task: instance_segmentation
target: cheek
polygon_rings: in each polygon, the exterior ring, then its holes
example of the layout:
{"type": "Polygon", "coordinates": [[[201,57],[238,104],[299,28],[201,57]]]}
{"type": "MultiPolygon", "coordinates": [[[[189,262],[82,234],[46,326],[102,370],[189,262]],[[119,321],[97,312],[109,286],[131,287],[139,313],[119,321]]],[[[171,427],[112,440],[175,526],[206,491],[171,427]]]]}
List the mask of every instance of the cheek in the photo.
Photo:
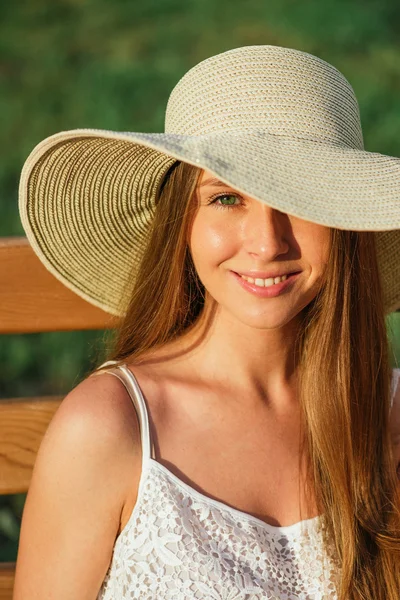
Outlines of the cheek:
{"type": "Polygon", "coordinates": [[[233,231],[227,226],[226,221],[215,219],[212,220],[204,218],[201,209],[193,223],[189,240],[189,244],[194,264],[200,267],[205,268],[217,265],[228,257],[235,247],[235,236],[233,231]]]}
{"type": "Polygon", "coordinates": [[[325,270],[326,265],[328,263],[331,245],[331,239],[330,230],[324,227],[323,230],[320,230],[319,235],[315,237],[317,247],[316,251],[316,255],[321,269],[325,270]]]}
{"type": "Polygon", "coordinates": [[[328,262],[331,243],[330,230],[324,226],[314,224],[310,227],[307,227],[307,230],[303,234],[303,241],[302,248],[304,256],[310,266],[310,269],[317,279],[320,279],[325,271],[328,262]]]}

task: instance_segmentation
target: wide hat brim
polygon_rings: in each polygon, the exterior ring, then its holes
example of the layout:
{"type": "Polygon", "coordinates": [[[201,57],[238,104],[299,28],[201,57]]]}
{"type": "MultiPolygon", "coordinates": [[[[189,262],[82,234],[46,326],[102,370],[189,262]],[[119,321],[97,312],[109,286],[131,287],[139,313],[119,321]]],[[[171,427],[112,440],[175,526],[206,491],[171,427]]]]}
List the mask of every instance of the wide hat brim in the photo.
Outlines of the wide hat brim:
{"type": "Polygon", "coordinates": [[[168,169],[178,160],[206,169],[228,185],[282,212],[319,224],[340,229],[376,232],[379,265],[383,283],[386,314],[400,308],[400,159],[336,143],[271,133],[263,129],[220,131],[196,135],[162,133],[118,132],[103,130],[77,129],[56,134],[38,144],[25,162],[20,181],[19,206],[21,220],[30,244],[44,265],[69,288],[91,303],[116,316],[125,315],[129,294],[147,242],[154,212],[157,189],[168,169]]]}

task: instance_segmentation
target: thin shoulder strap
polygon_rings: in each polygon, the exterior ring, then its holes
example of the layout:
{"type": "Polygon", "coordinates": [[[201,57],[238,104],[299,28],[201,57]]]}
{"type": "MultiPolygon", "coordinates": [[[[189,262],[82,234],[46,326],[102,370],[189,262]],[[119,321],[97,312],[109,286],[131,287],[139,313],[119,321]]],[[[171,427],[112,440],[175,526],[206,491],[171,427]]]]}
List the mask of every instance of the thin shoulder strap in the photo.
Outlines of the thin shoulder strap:
{"type": "Polygon", "coordinates": [[[107,361],[98,368],[95,373],[106,372],[110,373],[117,377],[122,382],[126,389],[139,416],[139,423],[141,436],[142,452],[143,460],[155,457],[154,446],[150,434],[148,413],[145,400],[137,380],[131,371],[123,364],[116,364],[117,361],[107,361]],[[116,367],[112,367],[115,363],[116,367]]]}

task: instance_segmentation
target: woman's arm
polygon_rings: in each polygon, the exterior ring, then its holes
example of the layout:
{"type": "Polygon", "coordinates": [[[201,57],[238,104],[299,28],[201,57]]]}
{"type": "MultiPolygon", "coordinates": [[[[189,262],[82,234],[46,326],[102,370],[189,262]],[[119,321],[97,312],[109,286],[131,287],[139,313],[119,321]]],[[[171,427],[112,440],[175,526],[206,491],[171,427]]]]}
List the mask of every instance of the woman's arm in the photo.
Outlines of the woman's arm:
{"type": "Polygon", "coordinates": [[[141,452],[139,426],[133,405],[123,385],[112,374],[103,374],[83,381],[64,399],[52,420],[40,446],[23,514],[17,561],[13,600],[94,600],[97,596],[111,559],[114,542],[119,530],[121,513],[128,494],[132,495],[132,486],[138,486],[141,467],[141,452]]]}

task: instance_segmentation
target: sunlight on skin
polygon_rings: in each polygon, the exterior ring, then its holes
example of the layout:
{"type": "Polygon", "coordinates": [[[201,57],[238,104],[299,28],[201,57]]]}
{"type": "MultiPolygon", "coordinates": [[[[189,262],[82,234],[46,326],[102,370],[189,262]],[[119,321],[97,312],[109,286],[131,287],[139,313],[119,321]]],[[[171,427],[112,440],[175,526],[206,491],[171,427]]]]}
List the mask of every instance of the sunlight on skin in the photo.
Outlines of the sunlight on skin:
{"type": "Polygon", "coordinates": [[[280,212],[219,182],[203,184],[212,174],[204,170],[199,180],[195,198],[197,205],[188,237],[188,242],[196,270],[206,290],[205,307],[197,322],[181,341],[188,344],[194,343],[195,347],[189,354],[193,370],[200,366],[203,380],[224,381],[235,391],[235,395],[257,398],[272,397],[277,405],[291,404],[295,399],[296,361],[293,350],[301,310],[314,299],[322,283],[330,248],[330,229],[280,212]],[[234,272],[248,273],[256,270],[264,274],[299,273],[276,297],[260,297],[259,291],[248,291],[234,272]]]}
{"type": "Polygon", "coordinates": [[[243,323],[261,329],[272,329],[282,327],[290,322],[316,295],[320,287],[328,258],[330,243],[330,228],[282,213],[219,182],[204,184],[213,175],[204,170],[198,185],[198,199],[199,207],[192,225],[190,243],[193,260],[199,276],[210,296],[216,300],[222,309],[243,323]],[[293,285],[280,295],[273,298],[259,298],[241,287],[230,272],[247,273],[255,270],[277,274],[298,271],[302,272],[293,285]],[[215,195],[223,196],[215,199],[215,195]]]}

